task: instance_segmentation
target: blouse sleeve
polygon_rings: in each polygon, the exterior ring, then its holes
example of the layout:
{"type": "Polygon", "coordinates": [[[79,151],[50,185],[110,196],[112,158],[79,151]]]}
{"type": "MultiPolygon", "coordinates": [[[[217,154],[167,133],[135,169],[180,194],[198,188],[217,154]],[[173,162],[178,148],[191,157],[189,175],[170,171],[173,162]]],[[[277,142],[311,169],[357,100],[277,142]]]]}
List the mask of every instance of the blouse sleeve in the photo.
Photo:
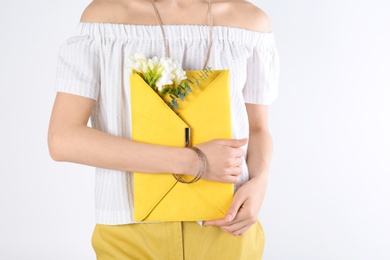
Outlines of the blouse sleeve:
{"type": "Polygon", "coordinates": [[[279,54],[275,44],[274,34],[272,33],[262,33],[253,49],[253,54],[249,57],[247,67],[247,79],[243,89],[243,95],[245,103],[269,105],[276,99],[278,95],[279,73],[279,54]]]}
{"type": "Polygon", "coordinates": [[[94,39],[87,35],[82,36],[76,36],[69,39],[63,43],[59,50],[58,57],[57,70],[55,88],[56,92],[63,92],[78,95],[97,100],[100,88],[100,72],[99,55],[97,45],[94,39]]]}

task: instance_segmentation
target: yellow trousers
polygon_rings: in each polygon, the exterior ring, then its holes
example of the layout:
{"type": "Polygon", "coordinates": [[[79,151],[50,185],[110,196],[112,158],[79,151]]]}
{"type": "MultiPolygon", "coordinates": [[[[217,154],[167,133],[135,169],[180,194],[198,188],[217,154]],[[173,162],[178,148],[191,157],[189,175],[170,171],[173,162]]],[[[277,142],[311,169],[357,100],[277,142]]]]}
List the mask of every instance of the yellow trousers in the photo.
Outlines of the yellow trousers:
{"type": "Polygon", "coordinates": [[[240,236],[234,236],[223,231],[219,227],[209,226],[201,226],[196,222],[172,222],[144,224],[108,225],[96,224],[93,233],[91,242],[98,260],[126,260],[131,259],[150,260],[183,260],[181,259],[190,260],[251,260],[262,259],[265,239],[263,229],[261,224],[258,220],[247,232],[240,236]]]}

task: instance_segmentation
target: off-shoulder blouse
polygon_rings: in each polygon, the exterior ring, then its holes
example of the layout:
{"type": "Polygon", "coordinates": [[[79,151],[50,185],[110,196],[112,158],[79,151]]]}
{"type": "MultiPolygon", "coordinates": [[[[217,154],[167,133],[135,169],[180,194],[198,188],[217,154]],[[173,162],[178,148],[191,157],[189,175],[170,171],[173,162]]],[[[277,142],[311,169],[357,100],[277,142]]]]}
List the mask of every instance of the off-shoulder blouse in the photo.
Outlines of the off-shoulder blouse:
{"type": "MultiPolygon", "coordinates": [[[[131,106],[129,96],[129,70],[125,67],[128,56],[138,51],[144,52],[147,58],[165,56],[162,33],[159,25],[137,25],[90,22],[78,22],[75,34],[65,41],[59,49],[55,90],[82,96],[97,100],[90,118],[92,127],[115,136],[131,139],[131,106]]],[[[275,42],[274,32],[259,32],[246,29],[224,26],[213,26],[213,43],[208,64],[213,70],[230,69],[230,84],[232,127],[233,138],[249,137],[249,126],[245,103],[268,105],[274,101],[278,94],[279,68],[279,56],[275,42]]],[[[133,212],[132,172],[96,168],[95,179],[95,197],[96,223],[111,225],[134,223],[133,212]]],[[[208,25],[163,25],[172,58],[181,62],[184,70],[198,70],[203,68],[208,48],[209,29],[208,25]]],[[[248,167],[244,161],[242,175],[236,189],[248,180],[248,167]]],[[[247,145],[242,148],[247,152],[247,145]]]]}

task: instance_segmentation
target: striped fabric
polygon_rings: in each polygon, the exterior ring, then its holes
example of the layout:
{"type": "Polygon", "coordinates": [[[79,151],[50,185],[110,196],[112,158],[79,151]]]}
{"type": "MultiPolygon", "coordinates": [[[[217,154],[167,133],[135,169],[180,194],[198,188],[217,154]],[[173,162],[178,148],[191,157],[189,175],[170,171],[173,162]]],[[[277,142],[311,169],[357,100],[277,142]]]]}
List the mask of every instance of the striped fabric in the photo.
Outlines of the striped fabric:
{"type": "MultiPolygon", "coordinates": [[[[128,57],[138,51],[143,51],[148,58],[155,56],[160,57],[164,56],[164,46],[160,27],[156,25],[138,25],[86,22],[79,22],[77,27],[75,35],[64,42],[59,51],[55,91],[69,93],[97,100],[91,116],[92,127],[107,133],[124,138],[131,139],[131,117],[129,91],[129,71],[125,66],[128,57]]],[[[213,43],[209,63],[212,69],[230,69],[231,73],[230,77],[233,138],[243,138],[249,136],[249,129],[245,103],[270,105],[276,98],[278,93],[279,69],[279,56],[275,43],[275,38],[273,32],[259,32],[243,29],[224,26],[213,26],[213,43]]],[[[96,200],[96,223],[111,225],[133,223],[132,190],[132,173],[106,169],[96,168],[95,196],[96,200]]],[[[184,70],[195,70],[202,69],[205,59],[208,45],[209,29],[207,25],[163,25],[166,36],[169,43],[171,58],[181,61],[184,70]]],[[[248,180],[248,168],[244,162],[240,183],[236,185],[236,190],[243,183],[248,180]]],[[[243,150],[248,150],[246,145],[243,150]]]]}

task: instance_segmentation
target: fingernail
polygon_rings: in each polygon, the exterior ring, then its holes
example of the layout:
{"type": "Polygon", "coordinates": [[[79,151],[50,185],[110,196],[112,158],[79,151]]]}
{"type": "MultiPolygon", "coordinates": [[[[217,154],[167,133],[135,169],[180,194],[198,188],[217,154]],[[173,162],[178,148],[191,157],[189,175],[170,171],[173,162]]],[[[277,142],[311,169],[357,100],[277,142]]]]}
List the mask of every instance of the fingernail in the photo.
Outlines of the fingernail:
{"type": "Polygon", "coordinates": [[[227,214],[225,218],[227,221],[231,221],[232,219],[232,215],[228,214],[228,216],[227,214]]]}

